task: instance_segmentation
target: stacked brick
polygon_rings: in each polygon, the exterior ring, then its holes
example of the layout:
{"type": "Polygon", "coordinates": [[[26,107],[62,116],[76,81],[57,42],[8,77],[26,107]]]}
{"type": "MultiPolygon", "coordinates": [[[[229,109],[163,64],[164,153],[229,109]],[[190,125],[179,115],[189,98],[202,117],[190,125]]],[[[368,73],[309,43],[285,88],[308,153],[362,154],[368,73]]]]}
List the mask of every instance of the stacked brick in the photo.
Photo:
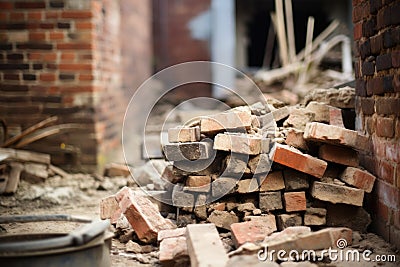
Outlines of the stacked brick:
{"type": "Polygon", "coordinates": [[[371,200],[371,209],[374,216],[374,229],[387,240],[399,247],[400,223],[400,141],[400,53],[399,49],[400,41],[400,22],[398,14],[400,14],[400,1],[391,1],[375,0],[365,1],[353,0],[353,9],[354,37],[356,48],[356,95],[357,130],[369,136],[372,142],[371,148],[360,155],[361,164],[377,177],[376,189],[371,200]]]}
{"type": "MultiPolygon", "coordinates": [[[[171,194],[172,205],[182,207],[181,218],[192,217],[193,221],[200,222],[208,221],[223,229],[231,230],[237,246],[247,241],[253,241],[277,230],[282,230],[290,226],[306,225],[316,227],[327,225],[337,226],[334,217],[328,215],[331,210],[335,210],[337,205],[350,206],[355,212],[363,206],[365,193],[371,193],[376,177],[360,167],[358,157],[359,151],[368,149],[368,139],[354,130],[346,129],[340,108],[322,102],[310,101],[306,106],[284,107],[276,108],[270,105],[258,103],[247,108],[241,107],[211,116],[201,118],[197,124],[168,129],[168,142],[163,148],[167,160],[173,162],[173,174],[171,194]],[[240,232],[250,232],[244,236],[236,236],[236,231],[240,232]]],[[[354,109],[354,89],[344,88],[336,91],[349,94],[353,100],[339,105],[354,109]]]]}

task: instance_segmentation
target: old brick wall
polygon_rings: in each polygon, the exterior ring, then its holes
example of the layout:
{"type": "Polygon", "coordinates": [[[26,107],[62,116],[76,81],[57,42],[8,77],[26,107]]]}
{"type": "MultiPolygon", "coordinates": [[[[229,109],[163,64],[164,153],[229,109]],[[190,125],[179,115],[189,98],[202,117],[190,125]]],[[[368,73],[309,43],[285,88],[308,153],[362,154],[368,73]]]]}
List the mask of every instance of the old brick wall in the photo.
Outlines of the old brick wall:
{"type": "Polygon", "coordinates": [[[2,0],[0,4],[0,117],[5,119],[11,132],[16,132],[55,114],[59,117],[58,123],[82,123],[83,129],[65,131],[34,143],[25,148],[52,154],[53,163],[74,169],[93,170],[106,161],[108,152],[120,145],[121,124],[126,103],[121,87],[120,12],[119,1],[107,0],[30,0],[24,1],[2,0]]]}
{"type": "Polygon", "coordinates": [[[400,1],[392,0],[353,0],[354,38],[357,52],[356,57],[356,65],[357,121],[356,126],[358,130],[368,135],[371,141],[371,150],[365,152],[361,159],[364,167],[377,176],[375,189],[369,199],[369,204],[373,218],[373,228],[386,239],[400,248],[400,70],[400,1]]]}

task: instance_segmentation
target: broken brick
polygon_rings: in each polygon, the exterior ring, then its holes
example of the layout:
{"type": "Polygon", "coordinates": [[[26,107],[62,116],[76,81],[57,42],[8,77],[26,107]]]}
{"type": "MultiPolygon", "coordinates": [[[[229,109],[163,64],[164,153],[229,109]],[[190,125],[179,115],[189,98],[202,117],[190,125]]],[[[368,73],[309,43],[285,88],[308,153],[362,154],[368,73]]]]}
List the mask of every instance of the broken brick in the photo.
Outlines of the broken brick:
{"type": "Polygon", "coordinates": [[[176,128],[172,128],[168,129],[168,141],[171,143],[189,142],[193,142],[200,141],[200,128],[198,127],[174,127],[176,128]]]}
{"type": "Polygon", "coordinates": [[[340,203],[352,205],[357,206],[362,206],[364,194],[364,191],[360,189],[348,187],[349,186],[343,186],[334,184],[319,182],[314,182],[311,191],[311,195],[315,198],[323,201],[327,201],[335,204],[340,203]]]}
{"type": "Polygon", "coordinates": [[[224,163],[225,169],[224,173],[227,174],[238,174],[238,178],[240,178],[242,174],[246,173],[250,173],[250,169],[248,168],[247,163],[249,156],[244,154],[234,153],[232,153],[228,155],[227,156],[224,163]]]}
{"type": "Polygon", "coordinates": [[[119,205],[115,197],[115,195],[112,195],[102,199],[100,202],[100,217],[102,220],[106,219],[110,219],[111,224],[112,224],[116,223],[122,213],[121,208],[120,210],[119,205]]]}
{"type": "Polygon", "coordinates": [[[244,222],[236,223],[232,224],[231,227],[232,238],[236,248],[237,248],[247,242],[255,243],[261,241],[263,241],[266,236],[277,230],[275,220],[275,216],[271,215],[265,217],[269,220],[256,220],[244,222]]]}
{"type": "Polygon", "coordinates": [[[347,167],[341,175],[340,178],[343,181],[348,184],[356,187],[363,190],[369,194],[372,190],[376,177],[368,172],[360,169],[351,167],[347,167]]]}
{"type": "Polygon", "coordinates": [[[278,109],[273,110],[272,113],[274,120],[278,122],[286,118],[290,115],[290,111],[289,111],[288,107],[285,106],[278,109]]]}
{"type": "Polygon", "coordinates": [[[285,186],[286,191],[293,191],[297,190],[308,189],[309,187],[309,178],[307,174],[291,169],[284,169],[283,174],[285,186]]]}
{"type": "Polygon", "coordinates": [[[278,229],[281,231],[289,227],[297,226],[301,226],[302,224],[302,218],[300,214],[295,213],[293,214],[283,214],[277,215],[277,221],[278,229]]]}
{"type": "Polygon", "coordinates": [[[196,176],[190,175],[192,176],[188,176],[188,177],[186,180],[186,186],[191,187],[200,187],[208,185],[211,183],[211,177],[208,175],[202,175],[196,176]]]}
{"type": "Polygon", "coordinates": [[[309,148],[303,136],[304,134],[304,132],[294,128],[292,128],[288,130],[285,141],[286,144],[302,150],[307,151],[309,148]]]}
{"type": "Polygon", "coordinates": [[[190,262],[192,267],[210,266],[217,267],[225,267],[228,261],[228,257],[226,253],[223,245],[217,230],[214,224],[194,224],[192,225],[188,225],[186,235],[187,241],[188,253],[190,257],[190,262]]]}
{"type": "Polygon", "coordinates": [[[302,211],[306,210],[306,199],[305,192],[285,192],[284,195],[285,208],[287,212],[298,211],[302,211]]]}
{"type": "Polygon", "coordinates": [[[163,147],[166,158],[170,161],[179,161],[192,160],[207,159],[212,157],[213,153],[212,148],[213,145],[212,142],[201,141],[203,142],[180,143],[173,143],[167,144],[163,147]]]}
{"type": "Polygon", "coordinates": [[[195,198],[193,193],[187,192],[183,190],[186,189],[179,185],[175,185],[172,191],[172,204],[176,207],[193,207],[194,205],[195,198]]]}
{"type": "Polygon", "coordinates": [[[175,266],[179,261],[179,264],[187,265],[189,262],[188,250],[187,245],[187,241],[185,236],[178,236],[180,237],[167,238],[162,240],[160,244],[159,251],[159,260],[162,265],[175,266]]]}
{"type": "Polygon", "coordinates": [[[303,131],[305,128],[307,123],[314,121],[315,115],[315,113],[311,112],[306,109],[302,108],[296,108],[291,111],[291,112],[289,116],[285,122],[284,121],[284,126],[287,127],[293,127],[295,128],[303,131]]]}
{"type": "Polygon", "coordinates": [[[285,188],[285,185],[282,172],[280,171],[273,171],[275,172],[270,172],[263,180],[261,183],[260,188],[260,192],[271,191],[276,191],[281,190],[285,188]]]}
{"type": "Polygon", "coordinates": [[[356,149],[363,150],[367,149],[365,142],[360,142],[360,136],[357,131],[355,131],[340,127],[316,122],[312,122],[307,124],[306,129],[305,127],[304,137],[306,140],[310,140],[322,142],[326,143],[343,145],[351,147],[356,149]]]}
{"type": "Polygon", "coordinates": [[[210,215],[208,218],[208,222],[215,224],[217,227],[227,229],[225,230],[229,230],[231,229],[230,226],[234,223],[235,223],[239,222],[239,218],[237,216],[234,212],[222,211],[218,210],[214,210],[210,215]]]}
{"type": "Polygon", "coordinates": [[[157,235],[160,230],[168,229],[172,229],[176,227],[170,222],[162,217],[154,204],[148,199],[144,196],[137,195],[132,192],[129,188],[125,187],[118,192],[116,196],[120,208],[141,241],[148,243],[155,242],[157,239],[157,235]]]}
{"type": "Polygon", "coordinates": [[[269,155],[264,153],[250,158],[248,162],[248,165],[250,169],[251,173],[256,174],[266,173],[270,171],[271,167],[271,163],[269,159],[269,155]]]}
{"type": "Polygon", "coordinates": [[[348,166],[352,166],[355,167],[359,165],[359,159],[357,151],[353,150],[354,149],[344,147],[326,144],[323,145],[319,147],[319,157],[324,160],[348,166]]]}
{"type": "Polygon", "coordinates": [[[253,192],[258,191],[258,183],[257,179],[242,179],[236,184],[238,185],[236,191],[237,192],[242,194],[249,193],[253,192]]]}
{"type": "Polygon", "coordinates": [[[297,170],[311,175],[320,178],[322,177],[327,167],[327,163],[324,161],[319,159],[303,153],[297,150],[286,145],[276,144],[275,145],[275,151],[273,154],[273,161],[297,170]]]}
{"type": "Polygon", "coordinates": [[[214,143],[214,149],[218,150],[229,151],[237,153],[247,154],[252,155],[258,155],[261,151],[261,138],[253,135],[241,134],[219,134],[215,136],[214,143]]]}
{"type": "Polygon", "coordinates": [[[248,111],[231,111],[233,110],[221,113],[215,115],[205,116],[201,118],[200,123],[200,129],[201,133],[211,134],[232,129],[236,129],[244,131],[246,129],[250,129],[252,121],[251,113],[248,111]]]}
{"type": "Polygon", "coordinates": [[[130,175],[130,171],[128,166],[124,164],[111,163],[111,164],[106,165],[104,172],[104,176],[110,177],[114,177],[121,176],[126,177],[130,175]]]}
{"type": "Polygon", "coordinates": [[[174,238],[178,237],[185,236],[186,232],[186,228],[184,227],[181,228],[171,229],[160,230],[158,233],[157,241],[160,242],[165,239],[170,238],[174,238]]]}
{"type": "Polygon", "coordinates": [[[220,177],[218,178],[212,182],[212,196],[215,198],[219,198],[225,195],[233,192],[235,188],[238,181],[237,179],[228,177],[220,177]]]}
{"type": "Polygon", "coordinates": [[[332,108],[329,109],[329,124],[335,126],[345,128],[343,120],[342,111],[341,109],[332,107],[332,108]]]}
{"type": "Polygon", "coordinates": [[[259,197],[259,208],[264,212],[268,212],[274,210],[278,210],[283,208],[282,203],[281,194],[280,190],[276,192],[260,192],[259,197]]]}
{"type": "Polygon", "coordinates": [[[320,225],[324,225],[326,224],[326,220],[327,210],[323,208],[307,208],[306,212],[304,215],[304,225],[313,226],[320,225]]]}
{"type": "Polygon", "coordinates": [[[318,122],[329,123],[330,118],[329,114],[330,106],[324,103],[315,101],[312,101],[307,104],[306,109],[307,110],[315,114],[314,121],[318,122]]]}

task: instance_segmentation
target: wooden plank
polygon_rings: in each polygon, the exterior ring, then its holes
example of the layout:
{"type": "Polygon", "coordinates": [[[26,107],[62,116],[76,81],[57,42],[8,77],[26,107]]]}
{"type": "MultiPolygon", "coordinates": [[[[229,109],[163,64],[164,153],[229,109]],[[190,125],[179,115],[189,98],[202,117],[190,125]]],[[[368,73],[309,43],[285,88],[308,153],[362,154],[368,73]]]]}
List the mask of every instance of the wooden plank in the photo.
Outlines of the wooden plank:
{"type": "Polygon", "coordinates": [[[26,162],[34,162],[46,164],[50,164],[50,155],[47,154],[28,151],[9,148],[0,148],[0,155],[7,155],[9,160],[12,160],[26,162]]]}
{"type": "Polygon", "coordinates": [[[292,63],[296,61],[296,54],[295,39],[294,28],[293,19],[292,0],[285,0],[285,6],[286,20],[287,32],[288,46],[289,58],[289,62],[292,63]]]}
{"type": "Polygon", "coordinates": [[[282,0],[275,0],[275,4],[277,23],[277,31],[279,44],[280,56],[282,63],[283,67],[284,66],[288,65],[289,62],[288,57],[286,34],[285,25],[284,19],[283,4],[282,0]]]}
{"type": "Polygon", "coordinates": [[[8,147],[20,140],[24,137],[47,125],[56,121],[57,121],[58,117],[57,116],[53,116],[53,117],[48,118],[28,128],[19,134],[7,140],[3,145],[3,147],[8,147]]]}

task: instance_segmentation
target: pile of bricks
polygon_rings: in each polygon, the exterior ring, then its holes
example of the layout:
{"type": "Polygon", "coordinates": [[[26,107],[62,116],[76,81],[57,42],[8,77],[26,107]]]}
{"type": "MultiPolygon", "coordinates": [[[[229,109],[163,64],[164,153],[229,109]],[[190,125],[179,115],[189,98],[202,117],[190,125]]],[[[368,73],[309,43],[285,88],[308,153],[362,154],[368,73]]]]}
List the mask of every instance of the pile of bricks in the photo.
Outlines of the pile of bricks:
{"type": "MultiPolygon", "coordinates": [[[[330,102],[329,91],[315,93],[302,105],[287,107],[276,101],[266,101],[273,104],[257,103],[248,107],[239,107],[214,115],[202,117],[190,125],[168,129],[168,142],[162,145],[167,162],[164,166],[160,176],[166,180],[162,185],[173,205],[180,210],[175,215],[176,225],[183,227],[198,223],[216,226],[222,232],[230,233],[232,249],[239,248],[247,243],[260,243],[273,232],[305,226],[316,230],[332,226],[342,226],[365,232],[370,220],[369,216],[362,207],[365,193],[371,193],[376,177],[359,167],[358,150],[368,150],[369,140],[353,130],[345,128],[348,117],[341,115],[354,108],[354,89],[344,88],[336,91],[335,102],[330,102]]],[[[188,229],[180,228],[173,230],[174,226],[155,210],[150,213],[139,207],[151,206],[146,202],[125,191],[109,198],[113,207],[107,217],[117,218],[123,212],[142,242],[160,242],[160,262],[169,262],[189,255],[192,262],[196,260],[198,250],[192,251],[189,238],[196,238],[188,229]],[[160,236],[160,232],[167,231],[167,237],[160,236]],[[138,223],[142,217],[144,223],[138,223]]],[[[321,236],[335,236],[337,229],[330,228],[325,232],[315,232],[317,237],[306,237],[316,241],[321,236]]],[[[333,238],[319,242],[332,243],[333,238]]],[[[348,229],[343,231],[348,235],[348,229]]]]}

